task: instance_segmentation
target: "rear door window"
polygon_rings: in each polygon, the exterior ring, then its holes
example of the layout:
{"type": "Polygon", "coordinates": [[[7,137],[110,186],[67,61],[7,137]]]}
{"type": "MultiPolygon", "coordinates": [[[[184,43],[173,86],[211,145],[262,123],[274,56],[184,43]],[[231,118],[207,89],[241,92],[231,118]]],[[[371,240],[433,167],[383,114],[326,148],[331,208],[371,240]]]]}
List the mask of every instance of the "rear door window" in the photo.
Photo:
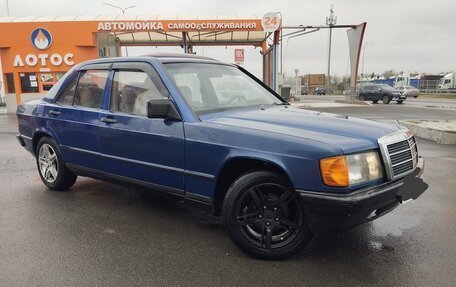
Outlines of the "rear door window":
{"type": "Polygon", "coordinates": [[[103,97],[104,91],[108,76],[109,71],[105,70],[88,70],[83,72],[80,76],[75,95],[74,100],[74,105],[77,106],[92,108],[100,108],[103,97]]]}
{"type": "Polygon", "coordinates": [[[62,93],[60,95],[56,102],[61,105],[72,105],[78,79],[78,75],[76,75],[64,89],[62,93]]]}

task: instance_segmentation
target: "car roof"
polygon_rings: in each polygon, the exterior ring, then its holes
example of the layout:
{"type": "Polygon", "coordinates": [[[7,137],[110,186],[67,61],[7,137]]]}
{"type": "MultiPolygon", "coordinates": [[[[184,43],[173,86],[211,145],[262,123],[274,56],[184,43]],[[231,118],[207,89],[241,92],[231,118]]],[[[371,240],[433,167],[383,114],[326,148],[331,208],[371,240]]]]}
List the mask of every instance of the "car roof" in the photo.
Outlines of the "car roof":
{"type": "Polygon", "coordinates": [[[146,61],[154,59],[163,63],[187,62],[202,63],[209,63],[224,64],[229,65],[231,64],[221,62],[212,58],[207,57],[193,54],[175,53],[152,53],[145,55],[140,56],[124,57],[117,57],[97,59],[87,61],[80,64],[80,68],[81,67],[92,64],[104,64],[119,62],[125,62],[146,61]]]}
{"type": "Polygon", "coordinates": [[[205,60],[218,61],[214,59],[209,57],[194,54],[176,53],[165,53],[161,52],[159,53],[152,53],[141,56],[144,57],[149,57],[156,58],[161,61],[165,61],[171,59],[188,59],[186,60],[194,59],[205,60]]]}

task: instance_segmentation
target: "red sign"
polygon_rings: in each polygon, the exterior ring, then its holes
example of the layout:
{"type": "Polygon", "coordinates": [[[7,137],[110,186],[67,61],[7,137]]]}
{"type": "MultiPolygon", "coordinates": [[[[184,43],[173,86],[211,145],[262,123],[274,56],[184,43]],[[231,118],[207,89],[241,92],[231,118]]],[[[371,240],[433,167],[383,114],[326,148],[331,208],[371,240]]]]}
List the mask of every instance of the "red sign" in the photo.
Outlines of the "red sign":
{"type": "Polygon", "coordinates": [[[235,49],[234,52],[235,59],[235,63],[238,64],[242,65],[244,62],[244,49],[235,49]]]}

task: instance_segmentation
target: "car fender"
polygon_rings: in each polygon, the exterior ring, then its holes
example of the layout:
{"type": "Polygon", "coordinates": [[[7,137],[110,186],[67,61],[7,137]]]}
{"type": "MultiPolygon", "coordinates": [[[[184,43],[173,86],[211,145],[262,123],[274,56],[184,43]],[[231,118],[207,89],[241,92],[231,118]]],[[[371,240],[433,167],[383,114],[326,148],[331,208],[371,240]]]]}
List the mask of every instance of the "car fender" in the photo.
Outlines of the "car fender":
{"type": "Polygon", "coordinates": [[[239,149],[236,149],[231,151],[226,157],[216,174],[216,180],[218,180],[221,174],[225,167],[231,163],[236,160],[252,160],[264,162],[269,165],[273,167],[277,168],[285,175],[286,175],[293,187],[294,187],[292,176],[282,159],[282,156],[277,154],[252,151],[247,151],[239,149]]]}
{"type": "Polygon", "coordinates": [[[44,126],[37,126],[37,127],[34,131],[32,137],[32,141],[34,145],[35,148],[38,143],[38,138],[45,136],[51,137],[59,146],[60,148],[60,141],[57,135],[50,129],[44,126]]]}

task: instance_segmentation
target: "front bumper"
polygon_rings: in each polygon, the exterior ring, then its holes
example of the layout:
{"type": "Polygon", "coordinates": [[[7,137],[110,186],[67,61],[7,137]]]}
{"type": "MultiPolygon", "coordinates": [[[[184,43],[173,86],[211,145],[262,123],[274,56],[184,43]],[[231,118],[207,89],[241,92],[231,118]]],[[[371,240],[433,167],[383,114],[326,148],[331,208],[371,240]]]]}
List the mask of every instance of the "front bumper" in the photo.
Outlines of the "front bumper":
{"type": "Polygon", "coordinates": [[[341,194],[327,193],[297,190],[301,197],[307,211],[309,227],[315,235],[324,235],[337,230],[346,229],[375,219],[387,213],[395,208],[400,204],[419,197],[429,186],[420,178],[424,170],[424,161],[421,157],[414,172],[403,178],[391,182],[387,182],[377,186],[365,188],[348,194],[341,194]]]}
{"type": "Polygon", "coordinates": [[[408,97],[405,95],[394,95],[392,99],[394,101],[400,100],[404,100],[408,97]]]}

